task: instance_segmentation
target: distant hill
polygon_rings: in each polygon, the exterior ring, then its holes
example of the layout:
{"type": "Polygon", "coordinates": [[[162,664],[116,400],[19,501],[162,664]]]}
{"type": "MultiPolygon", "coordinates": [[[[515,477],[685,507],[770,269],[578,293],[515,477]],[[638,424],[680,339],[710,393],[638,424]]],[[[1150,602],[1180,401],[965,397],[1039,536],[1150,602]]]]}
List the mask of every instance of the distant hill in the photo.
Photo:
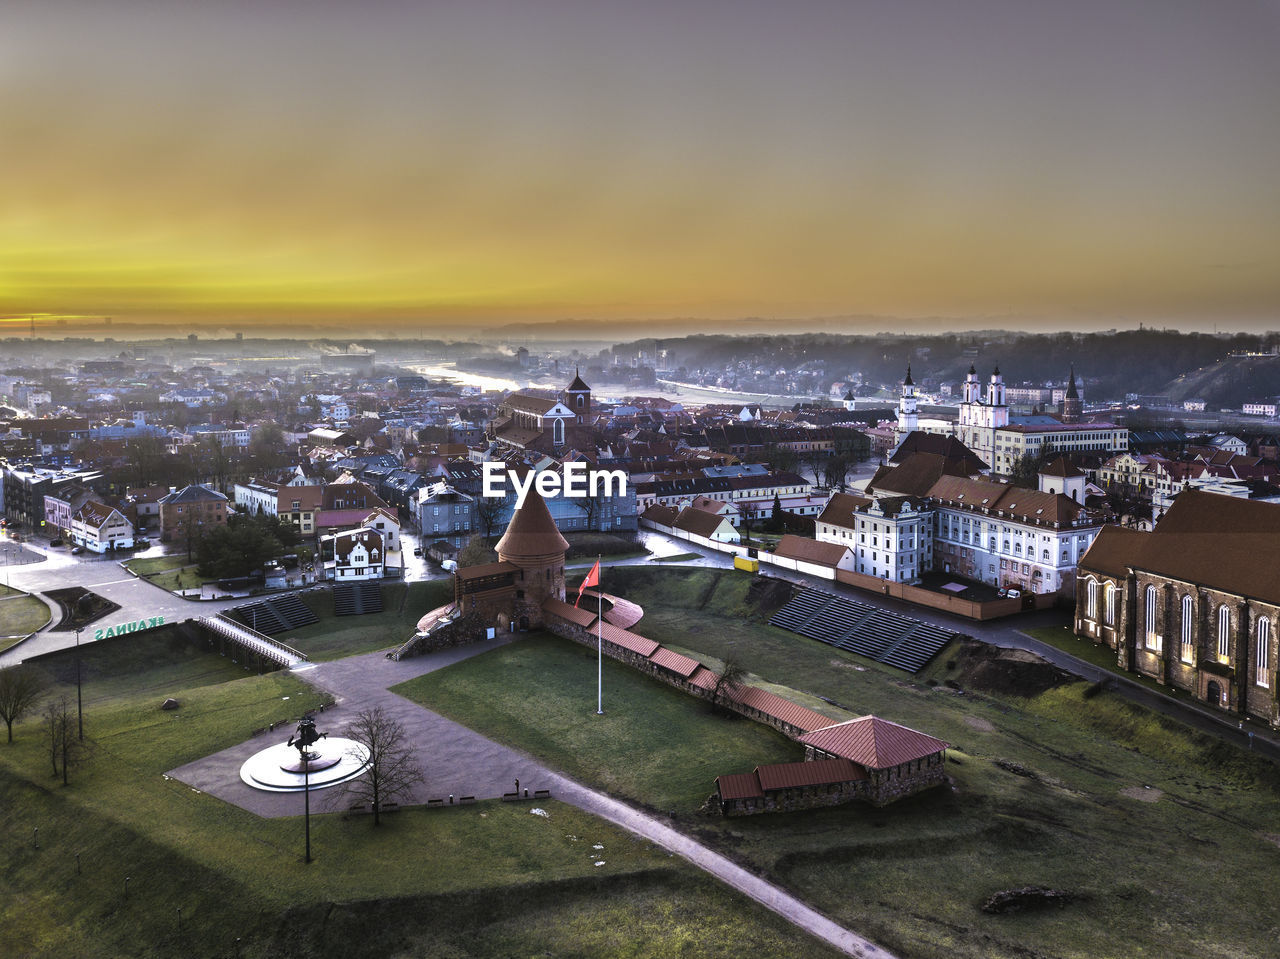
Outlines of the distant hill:
{"type": "Polygon", "coordinates": [[[1229,408],[1238,410],[1244,402],[1266,402],[1280,394],[1280,355],[1227,357],[1189,371],[1172,379],[1164,390],[1176,404],[1189,399],[1205,399],[1208,409],[1229,408]]]}

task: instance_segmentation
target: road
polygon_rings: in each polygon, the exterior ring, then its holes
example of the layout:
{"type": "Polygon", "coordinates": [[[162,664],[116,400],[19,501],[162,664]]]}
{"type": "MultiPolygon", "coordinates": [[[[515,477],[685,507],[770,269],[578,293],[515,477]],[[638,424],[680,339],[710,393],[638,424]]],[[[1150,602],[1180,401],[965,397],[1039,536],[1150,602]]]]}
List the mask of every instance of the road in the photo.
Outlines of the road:
{"type": "MultiPolygon", "coordinates": [[[[36,543],[23,543],[23,549],[42,558],[6,569],[10,586],[35,594],[51,608],[51,623],[28,639],[0,654],[0,667],[15,664],[25,658],[73,646],[76,642],[74,631],[53,631],[61,615],[56,603],[41,594],[49,590],[79,586],[105,597],[122,608],[97,622],[94,628],[154,617],[164,617],[166,623],[180,622],[186,619],[227,609],[245,602],[243,598],[200,601],[184,599],[133,575],[114,558],[102,558],[89,555],[73,556],[64,548],[53,548],[36,543]]],[[[80,641],[91,641],[92,630],[85,630],[80,641]]]]}

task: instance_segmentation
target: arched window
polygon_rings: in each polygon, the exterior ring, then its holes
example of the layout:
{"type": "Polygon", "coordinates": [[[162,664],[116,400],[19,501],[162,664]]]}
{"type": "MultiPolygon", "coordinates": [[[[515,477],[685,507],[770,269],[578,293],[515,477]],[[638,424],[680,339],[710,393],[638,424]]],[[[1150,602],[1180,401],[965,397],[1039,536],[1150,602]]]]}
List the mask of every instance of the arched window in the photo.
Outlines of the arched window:
{"type": "Polygon", "coordinates": [[[1217,621],[1217,654],[1221,659],[1229,658],[1230,652],[1230,633],[1231,625],[1229,608],[1225,604],[1219,607],[1217,621]]]}
{"type": "Polygon", "coordinates": [[[1145,593],[1145,632],[1146,648],[1153,650],[1159,650],[1159,637],[1156,630],[1157,587],[1153,585],[1147,585],[1145,593]]]}
{"type": "Polygon", "coordinates": [[[1090,578],[1086,580],[1086,617],[1093,619],[1097,619],[1097,583],[1094,579],[1090,578]]]}
{"type": "Polygon", "coordinates": [[[1192,662],[1192,651],[1194,618],[1194,607],[1192,597],[1188,595],[1184,595],[1181,600],[1180,643],[1180,656],[1183,662],[1192,662]]]}
{"type": "Polygon", "coordinates": [[[1259,686],[1266,687],[1270,685],[1269,675],[1270,667],[1270,620],[1263,617],[1258,620],[1257,629],[1256,676],[1255,682],[1259,686]]]}
{"type": "Polygon", "coordinates": [[[1105,623],[1110,626],[1114,626],[1116,621],[1117,611],[1117,598],[1118,592],[1113,583],[1107,583],[1104,594],[1105,616],[1105,623]]]}
{"type": "Polygon", "coordinates": [[[564,443],[564,420],[557,418],[553,420],[553,443],[558,446],[564,443]]]}

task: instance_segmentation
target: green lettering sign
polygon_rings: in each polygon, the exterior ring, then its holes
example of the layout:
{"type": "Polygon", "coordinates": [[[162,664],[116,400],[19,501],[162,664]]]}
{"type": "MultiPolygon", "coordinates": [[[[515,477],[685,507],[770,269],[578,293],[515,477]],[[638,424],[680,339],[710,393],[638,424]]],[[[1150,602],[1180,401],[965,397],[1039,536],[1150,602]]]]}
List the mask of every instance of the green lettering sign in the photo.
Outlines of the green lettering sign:
{"type": "Polygon", "coordinates": [[[153,628],[164,625],[166,619],[162,616],[156,616],[96,629],[93,636],[95,641],[153,628]]]}

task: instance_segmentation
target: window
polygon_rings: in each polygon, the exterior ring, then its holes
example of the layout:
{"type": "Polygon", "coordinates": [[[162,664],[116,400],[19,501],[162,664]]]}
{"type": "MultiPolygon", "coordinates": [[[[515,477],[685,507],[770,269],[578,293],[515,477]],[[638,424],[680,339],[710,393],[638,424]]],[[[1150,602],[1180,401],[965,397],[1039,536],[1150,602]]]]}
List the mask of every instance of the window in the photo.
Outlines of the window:
{"type": "Polygon", "coordinates": [[[1160,638],[1156,632],[1156,620],[1157,588],[1153,585],[1147,585],[1145,593],[1145,644],[1147,649],[1160,650],[1160,638]]]}
{"type": "Polygon", "coordinates": [[[1193,618],[1194,612],[1193,601],[1190,595],[1183,595],[1181,602],[1180,647],[1180,657],[1182,661],[1188,663],[1192,662],[1193,618]]]}
{"type": "Polygon", "coordinates": [[[1256,682],[1257,686],[1268,687],[1269,683],[1270,621],[1264,617],[1258,620],[1257,629],[1256,682]]]}
{"type": "Polygon", "coordinates": [[[1230,610],[1226,604],[1219,607],[1217,619],[1217,654],[1220,659],[1227,659],[1230,655],[1230,610]]]}
{"type": "Polygon", "coordinates": [[[1105,621],[1106,625],[1113,626],[1115,625],[1117,610],[1117,598],[1118,592],[1114,584],[1107,582],[1104,594],[1105,616],[1105,621]]]}

